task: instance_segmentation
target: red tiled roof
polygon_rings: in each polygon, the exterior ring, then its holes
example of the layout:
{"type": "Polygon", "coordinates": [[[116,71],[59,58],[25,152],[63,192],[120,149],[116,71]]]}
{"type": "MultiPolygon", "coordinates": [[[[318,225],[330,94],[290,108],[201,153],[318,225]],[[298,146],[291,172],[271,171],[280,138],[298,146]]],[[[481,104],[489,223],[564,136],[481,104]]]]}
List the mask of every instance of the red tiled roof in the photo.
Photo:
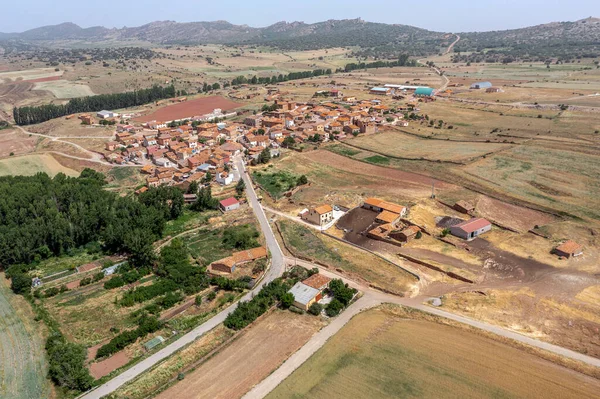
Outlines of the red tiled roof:
{"type": "Polygon", "coordinates": [[[220,201],[220,203],[223,207],[227,207],[239,203],[238,200],[233,197],[231,197],[220,201]]]}
{"type": "Polygon", "coordinates": [[[302,281],[302,283],[306,285],[316,289],[320,289],[331,281],[331,279],[321,274],[317,273],[306,279],[306,280],[302,281]]]}
{"type": "Polygon", "coordinates": [[[474,218],[467,221],[462,222],[454,226],[455,227],[460,228],[464,231],[468,233],[470,233],[476,231],[485,227],[491,224],[490,222],[485,219],[481,218],[474,218]]]}

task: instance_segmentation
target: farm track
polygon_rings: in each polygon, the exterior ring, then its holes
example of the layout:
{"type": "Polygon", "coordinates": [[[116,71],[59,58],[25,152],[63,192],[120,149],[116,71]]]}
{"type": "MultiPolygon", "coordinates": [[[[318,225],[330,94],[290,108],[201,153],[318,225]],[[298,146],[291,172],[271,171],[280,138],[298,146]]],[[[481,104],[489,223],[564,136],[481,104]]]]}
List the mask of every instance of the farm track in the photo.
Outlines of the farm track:
{"type": "MultiPolygon", "coordinates": [[[[49,396],[49,391],[46,378],[46,362],[41,342],[29,332],[9,300],[12,293],[3,280],[0,284],[0,397],[5,398],[18,399],[45,398],[49,396]]],[[[3,274],[0,278],[4,279],[3,274]]]]}

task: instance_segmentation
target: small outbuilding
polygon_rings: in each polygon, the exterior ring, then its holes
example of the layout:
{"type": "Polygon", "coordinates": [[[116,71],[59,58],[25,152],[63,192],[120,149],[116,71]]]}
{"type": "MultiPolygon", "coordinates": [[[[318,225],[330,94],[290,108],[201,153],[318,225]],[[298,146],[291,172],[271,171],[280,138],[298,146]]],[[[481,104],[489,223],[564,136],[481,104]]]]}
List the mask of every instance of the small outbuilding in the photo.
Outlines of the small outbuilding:
{"type": "Polygon", "coordinates": [[[491,223],[485,219],[481,218],[473,218],[467,221],[464,221],[451,227],[450,231],[452,235],[462,238],[466,240],[471,240],[486,232],[491,230],[491,223]]]}
{"type": "Polygon", "coordinates": [[[234,197],[230,197],[219,202],[219,207],[223,212],[227,212],[239,209],[240,205],[239,201],[235,198],[234,197]]]}
{"type": "Polygon", "coordinates": [[[555,248],[553,252],[557,255],[566,258],[575,257],[579,256],[583,254],[583,246],[571,240],[567,240],[567,241],[561,244],[555,248]]]}
{"type": "Polygon", "coordinates": [[[415,226],[410,226],[402,230],[390,233],[390,238],[392,238],[398,241],[404,242],[408,242],[413,240],[421,230],[420,229],[419,227],[415,226]]]}
{"type": "Polygon", "coordinates": [[[479,82],[473,83],[470,87],[470,89],[487,89],[493,87],[491,82],[485,81],[483,82],[479,82]]]}
{"type": "Polygon", "coordinates": [[[456,211],[466,214],[468,214],[474,211],[475,207],[472,202],[461,200],[455,203],[453,207],[456,211]]]}

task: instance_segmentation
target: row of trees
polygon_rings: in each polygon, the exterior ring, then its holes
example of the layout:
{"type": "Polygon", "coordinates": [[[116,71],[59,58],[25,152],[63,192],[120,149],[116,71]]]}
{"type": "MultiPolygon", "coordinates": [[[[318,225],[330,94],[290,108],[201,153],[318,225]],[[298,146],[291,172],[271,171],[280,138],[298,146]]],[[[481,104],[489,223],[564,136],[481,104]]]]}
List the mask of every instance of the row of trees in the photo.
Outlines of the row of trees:
{"type": "Polygon", "coordinates": [[[352,63],[346,64],[345,68],[336,70],[336,72],[350,72],[354,70],[375,68],[392,67],[405,66],[409,66],[413,67],[417,65],[416,60],[410,60],[408,54],[401,54],[397,61],[377,61],[369,63],[362,62],[360,63],[352,63]]]}
{"type": "Polygon", "coordinates": [[[153,102],[162,99],[174,97],[176,93],[175,89],[173,85],[165,87],[154,85],[153,87],[129,92],[110,94],[105,94],[71,99],[68,103],[64,105],[48,104],[40,106],[35,106],[15,107],[13,110],[13,117],[17,125],[26,125],[40,123],[52,119],[75,113],[86,112],[96,112],[105,109],[118,109],[141,105],[153,102]]]}
{"type": "Polygon", "coordinates": [[[243,76],[239,76],[235,78],[231,81],[231,85],[250,84],[275,84],[275,83],[308,78],[326,75],[330,75],[334,72],[330,69],[316,69],[312,71],[292,72],[285,75],[281,74],[268,77],[262,77],[254,76],[250,78],[243,76]]]}

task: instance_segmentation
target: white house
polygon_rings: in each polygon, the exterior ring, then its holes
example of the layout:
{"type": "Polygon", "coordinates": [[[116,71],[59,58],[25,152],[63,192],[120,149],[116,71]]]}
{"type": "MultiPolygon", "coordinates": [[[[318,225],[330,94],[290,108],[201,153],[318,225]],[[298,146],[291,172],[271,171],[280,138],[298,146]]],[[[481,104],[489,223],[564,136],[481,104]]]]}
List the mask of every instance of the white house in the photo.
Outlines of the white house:
{"type": "Polygon", "coordinates": [[[97,117],[102,119],[111,118],[118,116],[119,115],[111,111],[103,110],[97,113],[97,117]]]}
{"type": "Polygon", "coordinates": [[[170,160],[166,158],[158,158],[154,161],[157,166],[164,167],[169,167],[173,166],[170,160]]]}
{"type": "Polygon", "coordinates": [[[219,173],[216,178],[217,183],[221,184],[222,185],[228,185],[232,183],[233,181],[233,175],[226,172],[221,172],[223,173],[219,173]]]}

